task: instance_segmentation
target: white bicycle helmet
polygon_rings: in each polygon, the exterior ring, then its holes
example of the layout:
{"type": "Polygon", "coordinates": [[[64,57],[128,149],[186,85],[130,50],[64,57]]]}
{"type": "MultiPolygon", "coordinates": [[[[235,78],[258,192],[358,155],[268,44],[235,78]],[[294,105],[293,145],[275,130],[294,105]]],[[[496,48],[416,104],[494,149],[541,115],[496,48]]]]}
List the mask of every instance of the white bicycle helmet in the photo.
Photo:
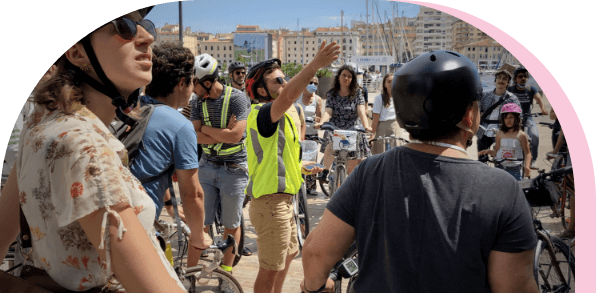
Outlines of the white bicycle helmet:
{"type": "Polygon", "coordinates": [[[195,76],[202,82],[209,79],[214,79],[218,77],[218,64],[217,60],[212,57],[211,55],[207,54],[203,54],[195,57],[194,72],[195,76]]]}

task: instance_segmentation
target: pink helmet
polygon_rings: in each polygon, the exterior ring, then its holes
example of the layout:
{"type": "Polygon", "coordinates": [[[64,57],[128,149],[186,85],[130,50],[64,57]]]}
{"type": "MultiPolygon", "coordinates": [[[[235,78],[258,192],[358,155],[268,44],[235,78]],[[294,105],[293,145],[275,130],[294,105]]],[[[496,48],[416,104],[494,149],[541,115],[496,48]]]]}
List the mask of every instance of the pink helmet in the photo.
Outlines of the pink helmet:
{"type": "Polygon", "coordinates": [[[506,113],[517,113],[521,114],[522,112],[520,106],[514,103],[507,103],[509,104],[505,104],[501,109],[501,114],[506,113]]]}

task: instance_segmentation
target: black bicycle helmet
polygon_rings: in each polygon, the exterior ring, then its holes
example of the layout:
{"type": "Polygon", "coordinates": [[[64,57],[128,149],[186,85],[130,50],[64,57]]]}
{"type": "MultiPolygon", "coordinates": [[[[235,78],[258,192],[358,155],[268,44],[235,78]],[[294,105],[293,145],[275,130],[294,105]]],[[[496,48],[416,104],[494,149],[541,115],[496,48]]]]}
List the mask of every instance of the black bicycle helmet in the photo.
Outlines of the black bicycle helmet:
{"type": "Polygon", "coordinates": [[[231,74],[232,73],[237,69],[244,69],[246,68],[244,64],[243,63],[238,61],[233,61],[235,62],[230,63],[228,68],[228,72],[231,74]]]}
{"type": "Polygon", "coordinates": [[[518,74],[523,73],[529,74],[528,70],[522,65],[520,65],[514,70],[513,75],[513,80],[514,84],[518,84],[517,83],[516,79],[518,74]]]}
{"type": "MultiPolygon", "coordinates": [[[[126,124],[132,126],[136,121],[127,115],[136,105],[139,97],[141,88],[136,90],[126,99],[122,96],[110,80],[106,76],[98,60],[90,41],[91,32],[81,40],[81,42],[88,56],[90,63],[101,82],[99,82],[88,75],[79,68],[67,62],[67,67],[73,74],[81,79],[96,90],[102,93],[112,99],[112,103],[116,108],[116,114],[119,119],[126,124]]],[[[152,10],[153,6],[148,7],[137,10],[143,19],[152,10]]]]}
{"type": "Polygon", "coordinates": [[[459,122],[465,113],[466,107],[470,102],[480,100],[482,93],[482,87],[478,71],[474,64],[468,59],[459,53],[448,51],[431,51],[415,58],[406,64],[395,73],[392,88],[392,95],[396,112],[397,120],[402,128],[414,132],[427,129],[444,129],[453,127],[459,122]]]}
{"type": "Polygon", "coordinates": [[[249,96],[252,100],[258,100],[264,98],[267,100],[271,100],[271,96],[268,91],[263,79],[263,74],[274,64],[278,64],[281,68],[282,62],[278,59],[270,59],[256,64],[251,67],[247,75],[246,83],[246,91],[249,96]],[[269,96],[265,97],[260,96],[257,92],[257,88],[262,85],[269,96]]]}

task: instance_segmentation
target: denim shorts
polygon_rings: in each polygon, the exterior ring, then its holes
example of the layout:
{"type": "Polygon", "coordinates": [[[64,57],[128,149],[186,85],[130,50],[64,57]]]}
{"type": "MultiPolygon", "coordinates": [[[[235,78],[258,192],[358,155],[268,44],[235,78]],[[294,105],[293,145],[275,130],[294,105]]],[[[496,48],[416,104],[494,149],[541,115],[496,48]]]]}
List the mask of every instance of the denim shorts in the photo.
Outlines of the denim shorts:
{"type": "MultiPolygon", "coordinates": [[[[225,228],[232,229],[239,227],[240,225],[243,204],[245,196],[244,191],[248,183],[248,175],[243,169],[231,166],[228,163],[221,165],[208,161],[203,157],[199,163],[199,180],[204,192],[205,225],[207,226],[212,224],[214,220],[218,205],[221,204],[222,211],[221,222],[225,228]]],[[[235,164],[243,167],[247,170],[248,166],[246,162],[235,164]]]]}

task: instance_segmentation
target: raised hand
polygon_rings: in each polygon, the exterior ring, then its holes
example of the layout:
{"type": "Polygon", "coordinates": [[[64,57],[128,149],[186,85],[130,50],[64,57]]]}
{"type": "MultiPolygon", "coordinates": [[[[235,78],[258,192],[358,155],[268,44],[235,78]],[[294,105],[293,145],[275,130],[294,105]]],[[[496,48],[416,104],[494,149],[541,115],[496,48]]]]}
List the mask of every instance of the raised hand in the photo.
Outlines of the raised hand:
{"type": "Polygon", "coordinates": [[[315,64],[317,68],[322,68],[327,66],[331,64],[335,60],[339,58],[340,51],[340,47],[335,41],[327,45],[325,40],[323,40],[318,52],[315,57],[311,62],[315,64]]]}

